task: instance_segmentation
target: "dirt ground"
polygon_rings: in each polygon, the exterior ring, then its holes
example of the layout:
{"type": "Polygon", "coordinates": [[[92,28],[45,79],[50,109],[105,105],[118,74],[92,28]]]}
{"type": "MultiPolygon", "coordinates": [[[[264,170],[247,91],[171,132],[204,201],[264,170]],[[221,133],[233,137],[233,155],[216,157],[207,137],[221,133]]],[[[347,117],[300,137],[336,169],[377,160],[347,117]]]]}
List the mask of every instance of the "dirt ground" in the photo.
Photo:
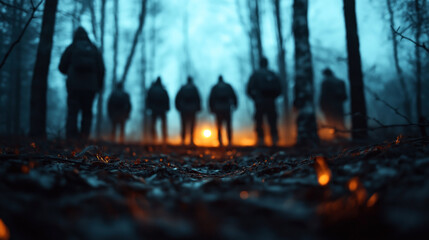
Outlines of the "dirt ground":
{"type": "Polygon", "coordinates": [[[273,148],[209,148],[165,146],[118,145],[109,143],[53,141],[35,142],[27,139],[16,141],[2,139],[0,147],[0,239],[92,239],[153,239],[172,238],[181,239],[200,238],[245,239],[403,239],[425,239],[429,231],[429,138],[405,138],[399,137],[376,144],[367,144],[335,146],[328,145],[315,149],[273,148]]]}

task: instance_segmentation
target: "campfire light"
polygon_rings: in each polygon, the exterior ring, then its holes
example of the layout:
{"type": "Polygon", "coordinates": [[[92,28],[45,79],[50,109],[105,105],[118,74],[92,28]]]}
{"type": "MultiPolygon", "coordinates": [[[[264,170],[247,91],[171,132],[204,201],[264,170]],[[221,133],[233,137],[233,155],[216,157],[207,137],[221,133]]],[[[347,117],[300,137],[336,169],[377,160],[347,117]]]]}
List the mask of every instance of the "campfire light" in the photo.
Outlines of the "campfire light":
{"type": "Polygon", "coordinates": [[[7,240],[11,237],[10,236],[9,230],[2,220],[1,218],[0,221],[0,239],[3,240],[7,240]]]}
{"type": "Polygon", "coordinates": [[[211,137],[212,133],[211,130],[207,129],[206,128],[203,132],[203,136],[206,138],[207,138],[211,137]]]}
{"type": "Polygon", "coordinates": [[[331,172],[327,165],[327,164],[324,157],[320,157],[320,156],[315,158],[315,167],[319,184],[322,186],[326,186],[329,182],[331,178],[331,172]]]}

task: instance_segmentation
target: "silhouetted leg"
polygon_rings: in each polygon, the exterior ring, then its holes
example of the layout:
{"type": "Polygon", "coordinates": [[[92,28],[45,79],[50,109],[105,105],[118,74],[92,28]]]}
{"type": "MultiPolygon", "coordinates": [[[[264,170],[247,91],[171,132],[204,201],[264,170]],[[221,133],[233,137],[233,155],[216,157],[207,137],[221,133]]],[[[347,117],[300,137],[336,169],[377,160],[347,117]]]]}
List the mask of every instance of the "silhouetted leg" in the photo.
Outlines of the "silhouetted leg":
{"type": "Polygon", "coordinates": [[[218,141],[220,146],[223,146],[222,139],[222,131],[221,131],[223,118],[222,117],[220,114],[216,114],[216,121],[218,136],[218,141]]]}
{"type": "Polygon", "coordinates": [[[275,109],[269,109],[271,110],[267,113],[268,123],[270,127],[270,130],[272,142],[273,146],[276,146],[278,144],[279,136],[278,138],[277,120],[277,114],[275,109]]]}
{"type": "Polygon", "coordinates": [[[163,143],[166,144],[167,142],[167,126],[166,119],[166,115],[165,113],[161,115],[162,127],[162,133],[163,143]]]}
{"type": "Polygon", "coordinates": [[[156,127],[157,115],[156,115],[152,113],[151,118],[151,133],[152,143],[155,143],[157,138],[156,129],[156,127]]]}
{"type": "Polygon", "coordinates": [[[124,143],[125,129],[125,121],[122,121],[119,123],[120,127],[120,140],[119,140],[122,145],[124,143]]]}
{"type": "Polygon", "coordinates": [[[66,130],[66,137],[69,138],[73,138],[77,137],[77,132],[78,134],[77,127],[77,117],[79,109],[79,103],[78,96],[75,91],[68,91],[67,102],[67,109],[66,130]]]}
{"type": "Polygon", "coordinates": [[[226,115],[225,119],[227,127],[227,133],[228,141],[228,145],[231,146],[232,144],[232,129],[231,118],[231,114],[227,114],[229,115],[226,115]]]}
{"type": "Polygon", "coordinates": [[[261,146],[264,145],[264,139],[263,122],[263,115],[264,115],[263,111],[260,110],[262,109],[256,109],[255,118],[255,129],[257,136],[258,140],[257,145],[261,146]]]}
{"type": "Polygon", "coordinates": [[[95,92],[86,91],[88,92],[82,92],[81,95],[82,96],[80,102],[81,107],[82,111],[81,132],[81,135],[84,140],[88,139],[90,132],[92,121],[92,111],[93,101],[95,96],[95,92]]]}
{"type": "Polygon", "coordinates": [[[189,120],[190,124],[190,140],[191,138],[190,143],[191,145],[195,145],[194,142],[194,136],[195,122],[196,118],[195,113],[191,115],[189,120]]]}
{"type": "Polygon", "coordinates": [[[186,118],[185,114],[182,113],[181,116],[181,134],[182,142],[183,146],[185,144],[186,128],[187,123],[186,122],[186,118]]]}

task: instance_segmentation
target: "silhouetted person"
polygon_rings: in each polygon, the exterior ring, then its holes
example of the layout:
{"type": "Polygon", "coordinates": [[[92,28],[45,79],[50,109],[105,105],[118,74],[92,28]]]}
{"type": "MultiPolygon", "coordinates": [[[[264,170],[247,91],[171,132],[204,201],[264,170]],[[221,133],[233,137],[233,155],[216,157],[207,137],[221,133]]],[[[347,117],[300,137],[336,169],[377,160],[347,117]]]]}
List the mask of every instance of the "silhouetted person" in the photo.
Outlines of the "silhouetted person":
{"type": "Polygon", "coordinates": [[[345,83],[341,80],[335,77],[335,76],[331,69],[327,68],[323,71],[324,79],[322,82],[320,101],[320,108],[324,115],[325,119],[327,125],[340,129],[344,129],[344,113],[343,104],[347,97],[345,83]]]}
{"type": "Polygon", "coordinates": [[[235,93],[233,89],[230,84],[224,82],[223,77],[219,76],[218,82],[212,89],[210,93],[209,100],[210,111],[216,115],[216,120],[218,132],[218,138],[220,146],[223,146],[221,132],[222,124],[226,122],[227,130],[228,144],[231,145],[232,143],[232,135],[231,116],[232,108],[237,108],[237,98],[235,93]]]}
{"type": "Polygon", "coordinates": [[[67,47],[61,58],[59,69],[62,73],[67,75],[67,81],[66,85],[68,94],[67,103],[68,113],[67,111],[66,134],[68,138],[81,137],[86,140],[89,136],[92,120],[92,107],[95,94],[103,88],[105,69],[102,57],[96,46],[89,40],[87,32],[80,26],[75,32],[72,44],[67,47]],[[78,131],[77,124],[78,112],[82,114],[80,131],[78,131]]]}
{"type": "Polygon", "coordinates": [[[111,140],[114,141],[116,140],[117,126],[120,130],[120,143],[124,143],[124,136],[125,124],[129,117],[131,110],[131,106],[130,97],[128,93],[124,91],[122,82],[118,82],[115,88],[112,92],[109,97],[108,102],[108,114],[112,125],[111,140]]]}
{"type": "Polygon", "coordinates": [[[258,140],[258,145],[260,146],[264,145],[264,137],[263,120],[265,116],[267,118],[270,129],[272,142],[274,146],[278,144],[277,115],[275,101],[277,97],[281,95],[281,85],[279,77],[273,72],[268,69],[268,61],[265,57],[260,60],[260,69],[256,70],[251,76],[247,86],[247,93],[253,100],[255,104],[255,128],[258,140]]]}
{"type": "Polygon", "coordinates": [[[186,134],[190,130],[190,144],[194,145],[193,137],[195,125],[196,113],[201,110],[200,97],[199,93],[191,77],[188,77],[187,82],[184,86],[182,86],[177,95],[175,101],[175,105],[177,109],[181,115],[181,130],[182,144],[186,143],[185,142],[186,134]]]}
{"type": "Polygon", "coordinates": [[[153,142],[155,142],[157,137],[156,136],[156,123],[157,119],[160,119],[162,124],[162,133],[163,143],[166,143],[167,139],[167,129],[166,116],[166,112],[170,110],[170,101],[169,96],[167,92],[162,84],[160,76],[156,81],[152,84],[148,91],[146,101],[146,109],[151,110],[151,133],[153,142]]]}

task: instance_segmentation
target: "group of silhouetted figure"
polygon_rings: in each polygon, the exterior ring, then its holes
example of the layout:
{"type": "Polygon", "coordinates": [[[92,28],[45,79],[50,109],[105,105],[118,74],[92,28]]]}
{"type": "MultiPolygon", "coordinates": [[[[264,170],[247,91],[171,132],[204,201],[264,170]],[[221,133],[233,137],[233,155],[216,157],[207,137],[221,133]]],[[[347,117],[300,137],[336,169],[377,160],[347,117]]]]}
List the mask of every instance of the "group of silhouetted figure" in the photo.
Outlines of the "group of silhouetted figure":
{"type": "MultiPolygon", "coordinates": [[[[101,54],[97,47],[90,41],[87,32],[80,26],[75,32],[72,44],[68,46],[61,58],[59,69],[63,74],[67,75],[67,107],[66,138],[73,138],[88,139],[90,132],[92,120],[92,109],[95,96],[103,88],[104,82],[105,68],[101,54]],[[81,115],[80,131],[77,122],[79,111],[81,115]]],[[[277,74],[268,69],[268,61],[265,57],[260,62],[260,68],[252,73],[247,84],[246,93],[253,100],[255,108],[254,119],[258,145],[264,145],[264,118],[267,122],[270,130],[272,145],[277,145],[279,140],[277,121],[276,99],[282,94],[282,84],[277,74]]],[[[212,87],[209,97],[209,109],[216,117],[219,145],[223,146],[221,130],[223,124],[226,125],[228,144],[232,144],[232,111],[238,107],[237,96],[232,86],[224,81],[223,77],[219,76],[217,84],[212,87]]],[[[345,85],[343,81],[336,78],[333,72],[328,68],[323,71],[325,79],[323,80],[320,101],[320,108],[324,114],[327,125],[344,128],[344,117],[343,104],[347,97],[345,85]]],[[[196,123],[196,115],[201,109],[201,100],[199,92],[191,77],[187,77],[187,83],[182,86],[175,97],[175,106],[181,117],[181,134],[182,144],[185,144],[186,136],[189,131],[190,145],[194,145],[194,131],[196,123]]],[[[156,142],[156,130],[155,125],[159,119],[161,123],[163,144],[167,142],[167,124],[166,115],[170,108],[170,99],[168,93],[162,83],[161,77],[157,77],[148,90],[146,97],[146,111],[151,113],[151,139],[156,142]]],[[[108,115],[112,125],[111,134],[112,140],[115,140],[118,126],[120,131],[119,141],[123,143],[125,124],[131,112],[130,96],[124,89],[123,82],[118,82],[114,88],[108,100],[108,115]]]]}

